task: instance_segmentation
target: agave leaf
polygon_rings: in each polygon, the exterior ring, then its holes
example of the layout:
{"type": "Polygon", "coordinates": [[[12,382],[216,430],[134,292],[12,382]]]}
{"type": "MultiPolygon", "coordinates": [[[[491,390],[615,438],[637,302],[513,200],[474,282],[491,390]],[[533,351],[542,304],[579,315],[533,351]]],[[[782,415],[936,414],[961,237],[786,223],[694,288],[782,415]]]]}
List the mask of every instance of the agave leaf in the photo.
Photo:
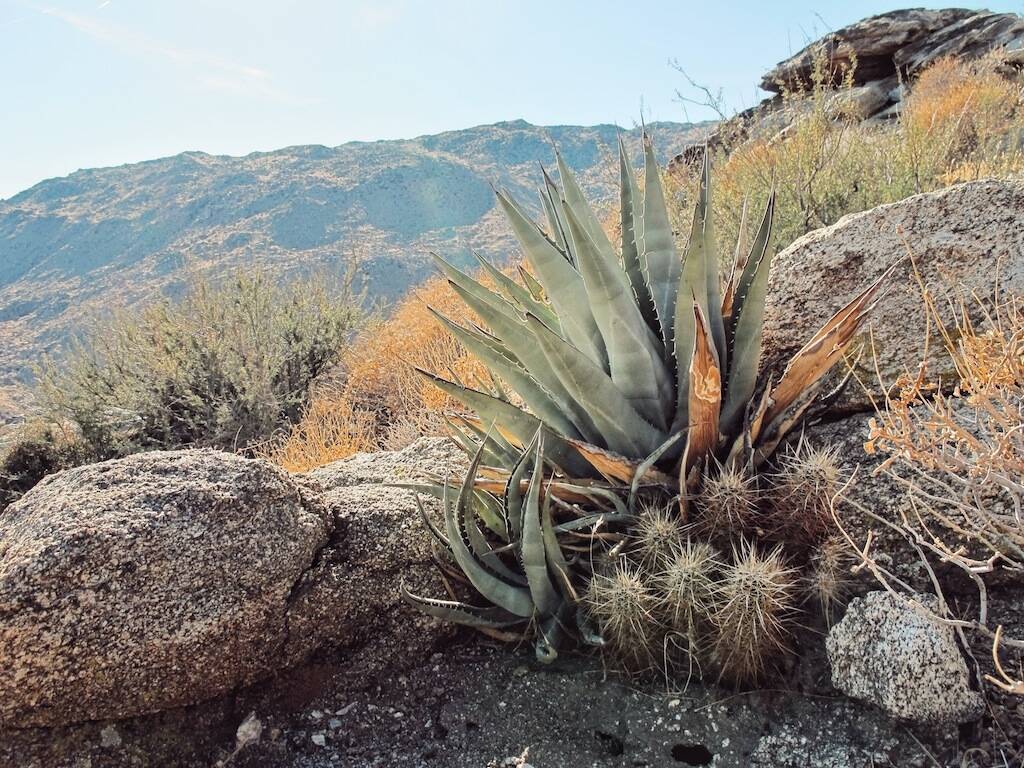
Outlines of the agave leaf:
{"type": "Polygon", "coordinates": [[[544,303],[546,295],[542,286],[528,271],[519,265],[518,271],[523,282],[527,289],[536,301],[544,303]]]}
{"type": "MultiPolygon", "coordinates": [[[[478,419],[461,414],[449,414],[446,418],[453,428],[470,433],[471,442],[474,446],[485,445],[485,451],[484,457],[491,466],[512,466],[520,452],[515,448],[495,430],[488,432],[480,426],[478,419]]],[[[475,453],[475,449],[466,452],[469,458],[475,453]]]]}
{"type": "Polygon", "coordinates": [[[607,351],[611,379],[623,394],[648,421],[663,430],[667,428],[666,415],[674,395],[672,383],[661,357],[663,350],[659,341],[649,329],[638,307],[627,277],[618,264],[611,250],[595,243],[578,218],[576,208],[569,203],[566,207],[566,218],[575,247],[578,265],[591,302],[591,308],[607,351]]]}
{"type": "MultiPolygon", "coordinates": [[[[519,448],[528,445],[533,434],[543,426],[541,421],[511,404],[481,392],[460,386],[419,368],[414,368],[417,372],[429,379],[434,385],[478,414],[485,423],[493,423],[501,436],[519,448]]],[[[556,434],[546,430],[545,435],[550,459],[563,470],[575,476],[586,476],[590,471],[588,466],[568,443],[556,434]]]]}
{"type": "Polygon", "coordinates": [[[535,656],[538,661],[545,664],[554,662],[558,656],[557,649],[564,635],[564,630],[558,616],[551,616],[539,622],[537,635],[535,642],[535,656]]]}
{"type": "Polygon", "coordinates": [[[836,313],[789,362],[778,384],[772,392],[770,405],[764,418],[765,424],[770,426],[775,419],[789,408],[803,391],[815,384],[835,363],[858,331],[884,285],[900,262],[896,262],[872,284],[836,313]]]}
{"type": "Polygon", "coordinates": [[[553,522],[551,510],[551,495],[545,495],[541,510],[541,524],[546,558],[549,569],[553,575],[563,600],[575,603],[578,602],[578,595],[572,583],[571,568],[562,551],[553,522]]]}
{"type": "Polygon", "coordinates": [[[545,356],[538,346],[528,324],[507,305],[508,312],[497,310],[454,283],[452,288],[463,300],[497,336],[554,401],[562,412],[569,417],[580,435],[589,439],[597,439],[599,434],[587,411],[563,385],[559,376],[552,370],[545,356]]]}
{"type": "Polygon", "coordinates": [[[443,600],[415,595],[403,586],[401,590],[402,599],[423,612],[442,620],[477,628],[503,628],[524,622],[522,618],[496,607],[477,607],[464,602],[443,600]]]}
{"type": "Polygon", "coordinates": [[[636,232],[636,239],[641,265],[659,323],[661,336],[667,356],[673,348],[674,336],[672,325],[675,318],[675,307],[680,279],[681,267],[672,232],[658,166],[650,139],[645,133],[643,140],[645,159],[645,184],[642,207],[636,232]]]}
{"type": "MultiPolygon", "coordinates": [[[[638,461],[577,440],[570,440],[569,443],[606,478],[628,484],[645,480],[650,483],[661,484],[671,487],[675,482],[671,477],[653,467],[653,461],[645,467],[645,462],[638,461]]],[[[679,437],[675,435],[668,442],[668,446],[679,437]]],[[[662,448],[667,447],[663,442],[662,448]]]]}
{"type": "Polygon", "coordinates": [[[503,308],[511,306],[501,295],[491,290],[469,275],[446,261],[435,253],[430,253],[432,259],[439,270],[452,285],[473,296],[477,301],[492,307],[500,311],[509,311],[503,308]]]}
{"type": "Polygon", "coordinates": [[[551,332],[535,317],[528,315],[527,321],[541,349],[566,389],[587,411],[604,440],[608,448],[629,455],[645,455],[664,439],[663,435],[643,418],[612,381],[606,372],[597,366],[582,353],[551,332]]]}
{"type": "Polygon", "coordinates": [[[606,641],[599,633],[584,611],[577,609],[576,616],[578,633],[584,644],[599,647],[606,645],[606,641]]]}
{"type": "Polygon", "coordinates": [[[677,431],[688,426],[687,410],[689,401],[688,395],[691,361],[697,332],[693,307],[694,301],[706,317],[707,297],[707,266],[704,238],[703,215],[703,196],[701,195],[695,205],[690,235],[686,250],[675,308],[675,349],[677,373],[677,406],[676,415],[671,431],[677,431]]]}
{"type": "Polygon", "coordinates": [[[431,534],[439,543],[444,549],[450,551],[450,545],[446,536],[434,523],[426,512],[418,494],[415,497],[418,511],[425,526],[431,534]]]}
{"type": "Polygon", "coordinates": [[[705,144],[703,159],[702,181],[699,194],[701,198],[698,204],[702,211],[706,291],[701,308],[705,315],[717,353],[717,359],[721,368],[725,369],[728,364],[728,351],[721,308],[720,269],[712,212],[712,187],[710,171],[710,161],[711,153],[705,144]]]}
{"type": "Polygon", "coordinates": [[[770,375],[760,398],[749,402],[744,419],[744,426],[739,436],[736,437],[726,459],[725,465],[735,469],[750,462],[753,452],[753,447],[760,435],[763,423],[763,419],[769,404],[773,380],[770,375]]]}
{"type": "Polygon", "coordinates": [[[533,601],[540,616],[545,617],[554,615],[562,601],[555,586],[551,582],[548,570],[542,528],[540,506],[540,491],[543,480],[543,441],[539,431],[531,447],[533,454],[533,469],[526,494],[522,533],[521,552],[522,562],[533,601]]]}
{"type": "Polygon", "coordinates": [[[747,230],[748,224],[748,199],[745,195],[742,203],[741,216],[733,261],[722,298],[721,310],[723,317],[727,319],[726,328],[728,334],[729,321],[732,316],[733,303],[738,282],[748,260],[748,234],[747,230]]]}
{"type": "Polygon", "coordinates": [[[473,254],[486,272],[509,301],[515,305],[519,305],[523,310],[532,312],[542,319],[552,330],[561,335],[561,326],[555,313],[544,303],[535,299],[528,289],[517,283],[474,250],[473,254]]]}
{"type": "Polygon", "coordinates": [[[459,528],[458,517],[465,523],[471,521],[472,511],[469,505],[474,493],[473,479],[480,464],[481,451],[474,456],[454,509],[445,501],[445,514],[446,532],[454,559],[474,588],[490,602],[519,617],[530,618],[534,613],[534,605],[528,589],[510,584],[492,572],[478,561],[464,540],[459,528]]]}
{"type": "MultiPolygon", "coordinates": [[[[482,533],[476,523],[476,518],[483,499],[487,498],[494,499],[490,495],[476,489],[474,484],[472,491],[467,497],[466,506],[463,513],[462,526],[473,553],[479,561],[491,571],[509,583],[522,586],[526,586],[526,579],[520,574],[516,573],[506,566],[482,533]]],[[[502,509],[492,509],[487,510],[487,517],[498,520],[502,515],[502,509]]],[[[509,536],[506,532],[503,538],[508,542],[509,536]]]]}
{"type": "Polygon", "coordinates": [[[695,300],[692,307],[695,318],[696,333],[689,375],[688,401],[689,427],[685,466],[686,470],[705,460],[717,448],[719,429],[719,414],[721,402],[721,378],[716,354],[707,321],[695,300]]]}
{"type": "Polygon", "coordinates": [[[620,201],[621,255],[623,267],[628,277],[635,299],[648,326],[661,342],[661,331],[657,316],[641,263],[637,243],[635,206],[641,202],[634,172],[621,136],[618,141],[620,168],[620,201]]]}
{"type": "Polygon", "coordinates": [[[590,309],[585,287],[581,276],[535,224],[505,194],[497,193],[498,200],[522,248],[528,262],[535,272],[549,300],[560,320],[567,338],[599,365],[605,366],[606,358],[599,332],[590,309]]]}
{"type": "MultiPolygon", "coordinates": [[[[448,489],[458,489],[460,485],[449,481],[440,481],[436,483],[385,483],[387,487],[397,488],[415,491],[441,500],[444,505],[448,489]]],[[[501,511],[497,505],[488,503],[482,499],[483,493],[478,498],[483,507],[477,510],[480,517],[491,530],[504,539],[508,541],[508,533],[503,521],[501,511]]]]}
{"type": "Polygon", "coordinates": [[[522,534],[524,510],[523,491],[521,485],[525,477],[531,455],[531,451],[523,451],[509,476],[504,488],[504,494],[506,515],[510,521],[512,536],[516,540],[521,539],[522,534]]]}
{"type": "Polygon", "coordinates": [[[524,368],[496,353],[475,334],[453,322],[433,309],[427,307],[436,319],[469,351],[484,363],[492,373],[502,378],[522,399],[530,411],[555,431],[570,437],[581,437],[580,433],[547,392],[524,368]]]}
{"type": "Polygon", "coordinates": [[[750,291],[750,287],[754,280],[761,261],[767,252],[772,230],[776,197],[774,189],[771,189],[762,219],[736,281],[735,292],[731,308],[728,314],[729,322],[727,329],[731,335],[738,320],[741,315],[746,298],[750,291]]]}
{"type": "Polygon", "coordinates": [[[542,205],[545,211],[551,233],[551,239],[571,264],[575,264],[564,222],[561,217],[559,209],[559,202],[561,198],[561,194],[556,185],[547,172],[541,164],[541,169],[544,182],[544,186],[541,192],[542,205]]]}
{"type": "MultiPolygon", "coordinates": [[[[563,201],[568,204],[562,208],[564,212],[566,207],[570,209],[598,249],[605,253],[614,253],[613,248],[609,239],[592,208],[586,199],[575,177],[557,150],[556,157],[560,180],[562,185],[563,201]]],[[[579,255],[578,250],[574,254],[577,266],[579,265],[579,255]]],[[[567,238],[575,244],[577,239],[566,234],[567,238]]]]}
{"type": "Polygon", "coordinates": [[[630,482],[630,489],[627,504],[628,509],[633,509],[635,500],[641,481],[647,478],[652,472],[656,473],[652,480],[670,488],[674,485],[673,479],[654,469],[654,465],[679,442],[686,432],[680,430],[672,435],[645,459],[637,467],[630,482]]]}
{"type": "MultiPolygon", "coordinates": [[[[735,321],[732,343],[733,347],[726,393],[726,398],[721,417],[721,432],[730,437],[740,428],[747,405],[754,395],[762,351],[763,323],[769,274],[772,256],[765,246],[752,265],[750,280],[744,283],[742,296],[737,298],[736,306],[738,314],[735,321]]],[[[773,204],[770,197],[766,216],[770,217],[773,204]]],[[[766,245],[770,232],[770,218],[768,228],[763,241],[766,245]]]]}

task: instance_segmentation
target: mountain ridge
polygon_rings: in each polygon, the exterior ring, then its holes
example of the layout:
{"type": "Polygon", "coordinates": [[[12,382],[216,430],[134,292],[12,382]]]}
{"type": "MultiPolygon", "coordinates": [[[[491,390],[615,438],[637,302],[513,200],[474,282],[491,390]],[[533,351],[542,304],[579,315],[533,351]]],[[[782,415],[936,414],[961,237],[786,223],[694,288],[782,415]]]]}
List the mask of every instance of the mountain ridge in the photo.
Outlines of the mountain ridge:
{"type": "MultiPolygon", "coordinates": [[[[494,207],[492,185],[507,188],[534,210],[540,163],[553,164],[555,144],[593,198],[611,201],[617,178],[611,166],[616,138],[621,134],[636,160],[640,160],[639,130],[613,126],[536,126],[520,119],[409,138],[348,142],[332,147],[304,144],[234,156],[191,150],[162,158],[101,168],[81,169],[66,176],[44,180],[0,203],[0,387],[31,379],[30,365],[44,353],[60,356],[69,340],[90,327],[96,315],[179,293],[193,270],[218,278],[237,268],[261,268],[277,276],[337,269],[355,260],[373,298],[395,299],[429,273],[428,251],[435,250],[468,263],[470,248],[500,262],[513,252],[512,238],[494,207]]],[[[708,124],[649,124],[662,162],[702,135],[708,124]]]]}

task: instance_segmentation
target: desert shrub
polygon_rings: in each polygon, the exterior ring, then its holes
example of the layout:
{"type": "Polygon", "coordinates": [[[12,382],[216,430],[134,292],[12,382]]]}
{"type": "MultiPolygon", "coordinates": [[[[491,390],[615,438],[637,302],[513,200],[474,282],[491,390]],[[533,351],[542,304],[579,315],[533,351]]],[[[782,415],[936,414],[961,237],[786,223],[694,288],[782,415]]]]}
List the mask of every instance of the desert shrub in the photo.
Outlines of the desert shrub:
{"type": "Polygon", "coordinates": [[[309,406],[293,430],[262,447],[260,453],[291,471],[304,471],[373,448],[398,449],[424,434],[441,434],[445,431],[444,412],[455,409],[455,401],[431,385],[416,369],[445,371],[466,382],[486,375],[486,371],[434,317],[430,308],[463,323],[472,317],[443,276],[431,278],[398,303],[393,312],[368,324],[339,358],[337,385],[316,390],[309,406]]]}
{"type": "MultiPolygon", "coordinates": [[[[967,631],[991,641],[992,673],[985,678],[1007,692],[1024,695],[1024,679],[1010,674],[1000,663],[1000,644],[1024,651],[1024,637],[1003,637],[1001,610],[991,609],[986,582],[998,574],[1019,584],[1024,573],[1024,304],[1024,297],[1002,294],[997,288],[989,302],[960,296],[958,319],[954,327],[944,327],[933,292],[923,288],[924,306],[955,367],[954,381],[929,375],[927,354],[916,374],[905,374],[892,384],[872,423],[865,451],[885,457],[876,472],[884,472],[904,488],[910,505],[897,526],[886,522],[915,547],[938,595],[938,615],[963,633],[967,631]],[[954,611],[941,592],[949,580],[934,577],[938,566],[956,566],[978,587],[977,614],[972,619],[960,605],[954,611]]],[[[861,562],[890,590],[902,595],[901,582],[856,542],[849,541],[861,562]]]]}
{"type": "MultiPolygon", "coordinates": [[[[872,424],[868,450],[888,456],[881,469],[895,466],[909,470],[911,480],[903,480],[915,499],[915,508],[928,511],[911,522],[921,527],[945,554],[952,557],[959,544],[945,544],[931,532],[934,524],[979,546],[992,564],[1024,574],[1024,359],[1024,297],[1007,296],[986,308],[981,326],[971,320],[966,301],[961,302],[960,320],[956,328],[938,327],[958,377],[951,395],[948,382],[930,380],[924,363],[916,376],[901,376],[872,424]]],[[[925,293],[933,322],[940,319],[930,294],[925,293]]]]}
{"type": "Polygon", "coordinates": [[[322,279],[302,279],[282,287],[260,272],[250,275],[238,273],[220,285],[197,278],[180,301],[161,300],[138,313],[120,312],[98,326],[76,346],[65,363],[45,365],[40,372],[41,401],[56,421],[75,423],[88,450],[99,459],[143,450],[192,446],[245,450],[299,419],[307,403],[311,383],[334,365],[360,318],[359,300],[348,277],[334,291],[325,287],[322,279]]]}
{"type": "Polygon", "coordinates": [[[82,441],[73,428],[34,421],[19,428],[8,446],[0,452],[0,512],[37,484],[45,476],[88,461],[92,458],[92,453],[82,441]]]}

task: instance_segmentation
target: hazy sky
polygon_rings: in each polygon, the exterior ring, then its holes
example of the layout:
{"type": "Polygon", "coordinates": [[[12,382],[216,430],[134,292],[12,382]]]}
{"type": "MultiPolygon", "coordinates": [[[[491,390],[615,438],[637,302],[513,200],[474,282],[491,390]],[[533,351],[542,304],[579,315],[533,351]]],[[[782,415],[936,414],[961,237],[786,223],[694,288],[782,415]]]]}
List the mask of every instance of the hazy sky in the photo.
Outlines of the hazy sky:
{"type": "MultiPolygon", "coordinates": [[[[519,117],[537,124],[635,123],[642,113],[647,120],[704,119],[708,112],[677,102],[675,92],[687,83],[668,63],[675,58],[695,80],[719,88],[732,108],[751,106],[762,96],[755,86],[764,71],[812,38],[865,16],[922,1],[900,3],[863,0],[751,0],[714,2],[569,0],[380,0],[277,0],[0,0],[0,199],[42,180],[81,168],[120,164],[192,150],[236,154],[306,143],[336,145],[345,141],[408,137],[519,117]]],[[[1024,0],[989,2],[991,10],[1023,12],[1024,0]]]]}

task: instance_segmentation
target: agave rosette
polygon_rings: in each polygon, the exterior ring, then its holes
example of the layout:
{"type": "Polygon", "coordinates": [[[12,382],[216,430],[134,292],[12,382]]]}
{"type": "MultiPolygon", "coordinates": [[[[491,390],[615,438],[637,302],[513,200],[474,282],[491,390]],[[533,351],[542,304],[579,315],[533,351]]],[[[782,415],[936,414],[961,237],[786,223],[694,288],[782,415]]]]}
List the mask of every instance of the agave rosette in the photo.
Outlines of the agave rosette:
{"type": "Polygon", "coordinates": [[[587,565],[571,551],[575,538],[597,523],[626,522],[638,491],[655,486],[679,497],[680,515],[688,516],[687,501],[710,468],[760,467],[806,412],[827,372],[842,356],[881,291],[885,274],[836,313],[791,360],[777,381],[758,385],[775,195],[771,194],[748,250],[737,247],[730,274],[723,284],[712,221],[709,152],[705,156],[688,242],[682,255],[677,249],[652,143],[645,135],[642,191],[623,143],[619,141],[621,242],[616,250],[561,156],[557,157],[560,186],[545,173],[540,199],[548,223],[541,228],[507,192],[497,191],[498,202],[519,242],[528,267],[517,282],[478,256],[493,289],[435,255],[436,264],[481,323],[464,327],[435,312],[438,319],[491,372],[491,382],[476,386],[420,371],[468,411],[451,418],[452,436],[474,459],[468,475],[458,486],[446,477],[431,492],[444,498],[446,529],[437,538],[442,565],[487,601],[487,607],[406,595],[428,613],[494,631],[519,625],[538,628],[538,655],[550,659],[555,631],[590,635],[574,621],[577,581],[588,577],[587,565]]]}

